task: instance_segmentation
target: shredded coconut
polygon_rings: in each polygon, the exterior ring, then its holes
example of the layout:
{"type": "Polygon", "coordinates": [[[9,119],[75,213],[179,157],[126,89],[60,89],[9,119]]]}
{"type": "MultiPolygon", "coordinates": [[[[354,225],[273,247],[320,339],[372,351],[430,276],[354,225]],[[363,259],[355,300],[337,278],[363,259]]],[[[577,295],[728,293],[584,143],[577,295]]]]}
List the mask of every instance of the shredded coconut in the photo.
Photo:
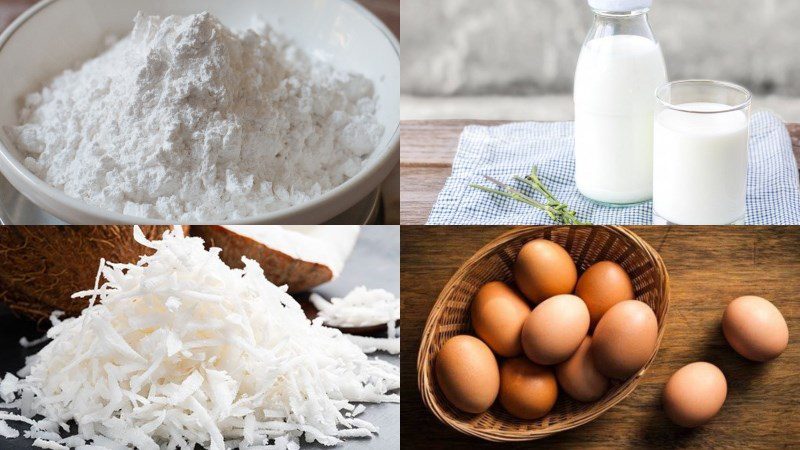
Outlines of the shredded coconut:
{"type": "Polygon", "coordinates": [[[19,431],[9,426],[4,420],[0,420],[0,436],[11,439],[16,438],[20,435],[19,431]]]}
{"type": "Polygon", "coordinates": [[[366,407],[362,404],[360,404],[355,407],[355,408],[351,413],[353,417],[357,416],[364,412],[366,409],[366,407]]]}
{"type": "Polygon", "coordinates": [[[86,441],[79,436],[69,436],[71,437],[64,438],[59,441],[66,446],[72,448],[80,447],[86,445],[86,441]]]}
{"type": "Polygon", "coordinates": [[[354,289],[343,298],[332,298],[330,302],[314,292],[309,296],[310,300],[319,311],[318,315],[326,325],[337,327],[357,327],[372,326],[380,324],[387,324],[388,332],[393,332],[395,322],[400,319],[400,300],[391,293],[382,289],[374,289],[370,290],[362,286],[354,289]]]}
{"type": "Polygon", "coordinates": [[[310,55],[262,22],[245,31],[232,31],[207,12],[190,16],[148,17],[138,14],[131,34],[79,68],[62,73],[40,92],[28,95],[19,116],[20,126],[8,127],[10,136],[24,155],[24,166],[52,186],[97,207],[134,216],[189,222],[207,222],[237,219],[285,208],[319,196],[355,175],[378,144],[384,130],[376,118],[376,101],[373,82],[359,74],[345,73],[310,55]]]}
{"type": "Polygon", "coordinates": [[[32,443],[33,447],[37,447],[50,450],[68,450],[68,447],[65,446],[53,441],[39,438],[38,438],[32,443]]]}
{"type": "Polygon", "coordinates": [[[374,353],[378,351],[383,351],[392,354],[400,354],[400,338],[379,338],[346,334],[347,339],[358,346],[364,353],[374,353]]]}
{"type": "Polygon", "coordinates": [[[202,446],[215,450],[235,447],[246,448],[298,449],[300,440],[334,446],[346,437],[367,437],[379,431],[370,423],[343,413],[360,411],[361,402],[399,402],[399,368],[391,363],[369,358],[340,331],[307,321],[299,304],[282,289],[268,282],[259,264],[244,258],[245,269],[231,269],[219,259],[220,248],[205,250],[201,238],[183,238],[180,226],[165,234],[162,241],[148,241],[137,226],[134,230],[136,241],[156,251],[135,264],[100,263],[104,284],[73,296],[93,298],[79,317],[57,321],[47,334],[53,340],[27,361],[21,380],[8,373],[0,384],[14,391],[3,400],[19,397],[22,415],[0,412],[0,420],[22,421],[31,426],[30,436],[58,437],[54,433],[67,433],[65,439],[36,439],[41,448],[137,448],[142,450],[202,446]],[[77,434],[70,435],[67,422],[77,423],[77,434]]]}
{"type": "Polygon", "coordinates": [[[395,321],[394,321],[387,323],[387,337],[392,338],[401,336],[400,335],[400,328],[395,321]]]}
{"type": "Polygon", "coordinates": [[[0,382],[0,397],[6,403],[14,401],[16,397],[15,393],[18,389],[19,379],[9,372],[0,382]]]}
{"type": "Polygon", "coordinates": [[[36,346],[45,342],[49,339],[46,335],[32,341],[28,340],[26,337],[22,337],[19,342],[20,345],[25,348],[28,348],[36,346]]]}

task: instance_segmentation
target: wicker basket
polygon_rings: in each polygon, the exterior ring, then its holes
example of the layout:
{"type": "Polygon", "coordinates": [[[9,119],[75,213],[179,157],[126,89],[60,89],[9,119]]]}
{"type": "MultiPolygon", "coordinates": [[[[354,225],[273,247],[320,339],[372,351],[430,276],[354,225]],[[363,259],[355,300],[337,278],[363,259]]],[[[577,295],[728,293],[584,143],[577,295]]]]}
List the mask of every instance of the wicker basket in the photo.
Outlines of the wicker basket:
{"type": "Polygon", "coordinates": [[[425,327],[418,356],[418,383],[424,402],[439,420],[461,432],[491,441],[503,442],[534,440],[590,422],[622,400],[633,391],[654,359],[663,335],[669,300],[669,280],[667,271],[660,257],[652,247],[633,233],[621,227],[532,227],[517,229],[502,235],[485,246],[463,264],[442,290],[430,314],[425,327]],[[470,324],[469,308],[474,295],[483,284],[493,280],[511,281],[514,261],[523,244],[536,238],[544,238],[560,244],[570,253],[581,273],[595,262],[605,260],[615,261],[625,269],[633,282],[636,298],[648,304],[654,311],[658,320],[658,338],[656,348],[645,366],[635,375],[623,382],[615,382],[602,398],[592,403],[579,403],[560,391],[557,403],[547,416],[533,421],[518,419],[507,413],[497,402],[486,412],[475,415],[461,412],[451,405],[437,385],[434,372],[434,359],[441,346],[451,337],[461,334],[474,334],[470,324]]]}

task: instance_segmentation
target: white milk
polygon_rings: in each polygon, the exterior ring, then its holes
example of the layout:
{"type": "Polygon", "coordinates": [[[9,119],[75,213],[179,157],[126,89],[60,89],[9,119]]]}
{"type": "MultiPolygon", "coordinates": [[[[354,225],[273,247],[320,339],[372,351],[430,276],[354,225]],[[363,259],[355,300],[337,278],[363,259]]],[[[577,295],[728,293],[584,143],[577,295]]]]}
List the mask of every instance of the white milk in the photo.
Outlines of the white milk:
{"type": "Polygon", "coordinates": [[[656,89],[667,81],[664,59],[659,44],[645,37],[630,35],[614,35],[589,41],[581,51],[576,71],[574,92],[575,110],[575,136],[576,184],[582,194],[597,201],[616,204],[634,203],[649,200],[652,196],[652,160],[653,116],[656,89]]]}
{"type": "MultiPolygon", "coordinates": [[[[746,209],[745,205],[748,150],[748,116],[744,111],[738,111],[710,114],[695,114],[665,109],[655,118],[654,143],[654,213],[662,219],[676,224],[693,225],[716,225],[736,223],[743,221],[746,209]]],[[[688,103],[676,107],[696,111],[718,111],[731,108],[726,105],[711,103],[688,103]]]]}

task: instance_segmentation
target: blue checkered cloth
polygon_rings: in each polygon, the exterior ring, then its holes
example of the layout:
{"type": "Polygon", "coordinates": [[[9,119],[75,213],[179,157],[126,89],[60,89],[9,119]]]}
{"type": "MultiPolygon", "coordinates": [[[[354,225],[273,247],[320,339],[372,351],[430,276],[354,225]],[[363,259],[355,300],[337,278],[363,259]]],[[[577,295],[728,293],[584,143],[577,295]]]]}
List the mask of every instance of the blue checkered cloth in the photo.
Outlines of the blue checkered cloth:
{"type": "MultiPolygon", "coordinates": [[[[540,123],[530,122],[490,127],[470,126],[463,131],[453,165],[453,170],[437,200],[428,219],[428,225],[445,224],[552,224],[551,220],[543,210],[468,186],[472,183],[495,188],[482,176],[487,175],[513,186],[530,195],[532,191],[520,183],[512,180],[513,175],[526,176],[535,164],[543,182],[557,198],[575,210],[579,219],[597,224],[652,224],[652,202],[623,207],[608,207],[591,202],[580,194],[574,183],[573,122],[540,123]]],[[[770,111],[760,111],[752,115],[750,141],[746,223],[750,225],[800,224],[800,185],[790,137],[782,120],[770,111]]]]}

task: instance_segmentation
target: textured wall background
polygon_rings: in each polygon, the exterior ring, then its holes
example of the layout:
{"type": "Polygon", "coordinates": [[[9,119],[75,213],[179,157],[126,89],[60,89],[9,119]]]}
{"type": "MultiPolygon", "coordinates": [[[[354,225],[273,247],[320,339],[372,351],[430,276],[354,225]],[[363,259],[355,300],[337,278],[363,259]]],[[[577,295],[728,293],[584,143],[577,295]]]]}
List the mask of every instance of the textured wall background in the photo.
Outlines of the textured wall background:
{"type": "MultiPolygon", "coordinates": [[[[523,95],[561,94],[571,93],[575,66],[580,47],[590,27],[592,16],[585,0],[403,0],[401,4],[402,90],[404,95],[424,96],[523,95]]],[[[702,78],[724,79],[745,85],[759,95],[772,94],[800,97],[800,0],[655,0],[650,16],[654,34],[662,43],[671,79],[702,78]]]]}

